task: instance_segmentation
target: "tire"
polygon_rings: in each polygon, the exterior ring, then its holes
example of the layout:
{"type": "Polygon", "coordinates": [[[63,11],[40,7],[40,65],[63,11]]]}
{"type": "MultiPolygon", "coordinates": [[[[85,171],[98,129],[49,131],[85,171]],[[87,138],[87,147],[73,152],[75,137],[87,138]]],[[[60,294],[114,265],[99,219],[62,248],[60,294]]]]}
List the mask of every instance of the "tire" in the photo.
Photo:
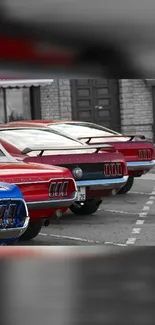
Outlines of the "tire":
{"type": "Polygon", "coordinates": [[[117,194],[127,194],[125,193],[129,192],[133,185],[134,181],[134,177],[133,176],[129,176],[128,180],[125,185],[121,188],[117,194]]]}
{"type": "Polygon", "coordinates": [[[27,241],[32,239],[36,237],[37,237],[37,236],[39,233],[43,225],[43,220],[41,219],[35,222],[30,223],[26,231],[21,237],[19,240],[20,241],[27,241]]]}
{"type": "Polygon", "coordinates": [[[80,215],[89,215],[95,213],[98,209],[100,205],[102,202],[102,200],[91,200],[87,201],[83,202],[85,203],[79,202],[77,202],[73,204],[70,208],[71,212],[72,212],[77,215],[79,214],[80,215]]]}

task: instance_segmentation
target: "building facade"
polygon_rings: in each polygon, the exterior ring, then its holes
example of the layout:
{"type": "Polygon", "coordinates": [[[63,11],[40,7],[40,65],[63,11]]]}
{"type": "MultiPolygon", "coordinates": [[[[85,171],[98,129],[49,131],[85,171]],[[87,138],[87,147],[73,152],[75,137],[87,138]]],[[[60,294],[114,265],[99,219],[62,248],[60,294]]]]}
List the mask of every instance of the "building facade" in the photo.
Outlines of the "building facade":
{"type": "Polygon", "coordinates": [[[63,79],[54,79],[51,84],[31,85],[24,87],[5,88],[5,95],[3,85],[0,86],[0,123],[8,120],[25,119],[54,119],[91,121],[111,128],[124,133],[135,133],[144,134],[152,140],[155,140],[155,130],[154,126],[155,116],[155,80],[129,79],[114,80],[112,79],[79,79],[75,80],[63,79]]]}
{"type": "Polygon", "coordinates": [[[104,125],[125,133],[140,133],[145,134],[149,139],[154,139],[155,135],[154,121],[155,117],[155,103],[154,99],[155,95],[155,80],[129,79],[117,80],[87,80],[83,81],[75,80],[54,80],[52,87],[41,87],[41,99],[42,119],[62,119],[87,120],[104,125]]]}

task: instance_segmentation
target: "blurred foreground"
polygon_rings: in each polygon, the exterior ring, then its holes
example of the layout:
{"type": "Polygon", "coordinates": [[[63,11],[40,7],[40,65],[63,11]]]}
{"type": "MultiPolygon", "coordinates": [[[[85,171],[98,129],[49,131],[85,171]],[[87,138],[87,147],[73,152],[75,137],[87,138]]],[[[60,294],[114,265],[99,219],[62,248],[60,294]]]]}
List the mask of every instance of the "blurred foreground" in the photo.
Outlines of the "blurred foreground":
{"type": "Polygon", "coordinates": [[[136,0],[131,0],[127,2],[123,0],[110,0],[106,1],[100,0],[93,1],[81,0],[77,1],[69,0],[46,0],[42,1],[32,0],[1,0],[0,7],[0,70],[1,78],[11,77],[22,78],[61,78],[65,77],[70,78],[95,78],[99,77],[104,78],[153,78],[155,75],[155,66],[154,62],[155,52],[155,22],[154,18],[155,2],[151,0],[144,1],[136,0]]]}
{"type": "Polygon", "coordinates": [[[155,292],[154,288],[155,282],[155,272],[154,249],[144,249],[146,248],[135,249],[95,246],[97,247],[59,247],[53,248],[39,247],[15,247],[11,249],[7,247],[0,248],[0,256],[4,257],[4,251],[6,260],[1,260],[1,276],[2,280],[1,285],[2,300],[1,307],[1,324],[23,324],[21,325],[31,324],[64,325],[99,324],[138,325],[140,324],[153,325],[155,317],[155,292]]]}

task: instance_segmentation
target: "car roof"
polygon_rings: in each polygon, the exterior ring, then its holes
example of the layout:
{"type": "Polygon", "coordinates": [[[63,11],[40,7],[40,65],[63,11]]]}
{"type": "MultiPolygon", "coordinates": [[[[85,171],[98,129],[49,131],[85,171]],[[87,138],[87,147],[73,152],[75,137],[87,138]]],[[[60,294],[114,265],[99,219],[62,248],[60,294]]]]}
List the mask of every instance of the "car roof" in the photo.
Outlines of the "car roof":
{"type": "Polygon", "coordinates": [[[35,124],[42,124],[57,123],[72,123],[70,122],[81,123],[78,121],[62,120],[56,120],[48,119],[50,120],[43,119],[45,120],[29,120],[19,121],[15,121],[7,123],[7,125],[22,124],[28,124],[26,123],[35,124]]]}
{"type": "Polygon", "coordinates": [[[30,125],[24,126],[8,125],[6,124],[1,127],[1,124],[0,127],[0,131],[9,130],[23,130],[30,129],[34,128],[35,125],[35,129],[42,130],[46,130],[47,132],[47,130],[52,133],[52,132],[64,137],[65,137],[73,141],[77,142],[82,145],[82,143],[77,139],[61,131],[55,130],[53,130],[47,127],[48,126],[43,126],[42,124],[30,125]]]}
{"type": "MultiPolygon", "coordinates": [[[[121,133],[119,133],[113,130],[108,128],[101,125],[96,124],[96,123],[84,121],[79,121],[73,120],[75,121],[69,120],[24,120],[26,121],[22,121],[12,122],[8,123],[8,125],[16,126],[20,125],[19,126],[25,125],[25,127],[28,126],[30,127],[31,125],[35,127],[39,126],[42,127],[47,127],[52,124],[65,124],[80,125],[84,123],[87,123],[91,125],[95,128],[96,126],[96,128],[100,127],[102,132],[102,130],[108,132],[113,133],[117,135],[121,135],[121,133]]],[[[60,131],[61,132],[65,135],[69,135],[65,133],[66,132],[60,131]]],[[[75,138],[74,139],[75,141],[75,138]]]]}

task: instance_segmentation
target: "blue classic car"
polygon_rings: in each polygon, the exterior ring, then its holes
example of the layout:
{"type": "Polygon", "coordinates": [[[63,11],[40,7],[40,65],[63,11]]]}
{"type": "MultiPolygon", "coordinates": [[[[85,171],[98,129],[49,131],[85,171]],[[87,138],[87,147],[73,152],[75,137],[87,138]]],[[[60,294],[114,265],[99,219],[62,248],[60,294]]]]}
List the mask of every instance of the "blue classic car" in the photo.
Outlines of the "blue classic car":
{"type": "Polygon", "coordinates": [[[16,243],[21,236],[25,232],[27,228],[29,223],[29,219],[27,207],[22,194],[20,190],[17,185],[13,184],[9,184],[4,182],[0,182],[0,245],[8,245],[16,243]]]}

